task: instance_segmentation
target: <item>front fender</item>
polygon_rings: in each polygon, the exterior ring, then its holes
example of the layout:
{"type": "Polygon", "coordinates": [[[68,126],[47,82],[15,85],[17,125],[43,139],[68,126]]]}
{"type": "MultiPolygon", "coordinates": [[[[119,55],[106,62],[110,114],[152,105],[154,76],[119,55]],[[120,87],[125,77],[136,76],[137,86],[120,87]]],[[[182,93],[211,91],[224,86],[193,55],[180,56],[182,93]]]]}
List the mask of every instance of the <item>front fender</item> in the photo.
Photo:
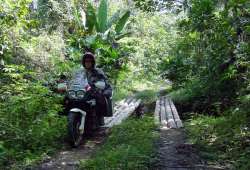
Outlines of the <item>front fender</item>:
{"type": "Polygon", "coordinates": [[[79,129],[81,131],[81,135],[84,131],[84,129],[86,114],[88,114],[84,111],[78,108],[74,108],[70,110],[70,112],[79,113],[83,114],[82,115],[81,119],[81,123],[79,129]]]}
{"type": "Polygon", "coordinates": [[[69,111],[71,112],[79,112],[83,115],[81,116],[86,116],[86,112],[78,108],[74,108],[69,111]]]}

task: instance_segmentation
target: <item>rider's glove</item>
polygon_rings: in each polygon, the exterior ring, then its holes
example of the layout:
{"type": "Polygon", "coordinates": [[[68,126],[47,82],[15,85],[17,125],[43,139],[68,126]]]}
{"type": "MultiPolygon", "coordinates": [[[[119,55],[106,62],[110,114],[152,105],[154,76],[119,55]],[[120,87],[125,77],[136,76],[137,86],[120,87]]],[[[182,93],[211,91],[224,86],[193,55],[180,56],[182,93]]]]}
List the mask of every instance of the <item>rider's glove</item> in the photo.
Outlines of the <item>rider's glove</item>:
{"type": "Polygon", "coordinates": [[[104,90],[106,85],[104,81],[98,81],[94,83],[95,87],[101,90],[104,90]]]}

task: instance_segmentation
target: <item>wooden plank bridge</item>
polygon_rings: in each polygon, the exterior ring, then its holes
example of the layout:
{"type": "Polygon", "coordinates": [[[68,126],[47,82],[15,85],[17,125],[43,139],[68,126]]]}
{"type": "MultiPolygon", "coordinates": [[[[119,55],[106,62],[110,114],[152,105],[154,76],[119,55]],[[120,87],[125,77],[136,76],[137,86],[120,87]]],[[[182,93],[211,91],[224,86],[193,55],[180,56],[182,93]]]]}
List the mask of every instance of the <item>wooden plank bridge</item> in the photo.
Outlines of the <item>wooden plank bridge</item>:
{"type": "Polygon", "coordinates": [[[117,103],[116,104],[114,107],[114,113],[112,117],[105,117],[104,121],[105,123],[104,127],[112,127],[112,126],[120,124],[123,120],[130,116],[136,109],[140,105],[141,101],[140,99],[136,99],[131,97],[126,99],[125,99],[117,103]]]}
{"type": "MultiPolygon", "coordinates": [[[[161,96],[156,102],[154,117],[155,117],[155,122],[159,125],[164,128],[179,128],[183,127],[183,125],[176,108],[171,98],[167,96],[161,96]]],[[[131,97],[128,98],[116,103],[114,107],[114,113],[112,117],[109,117],[105,118],[105,123],[104,127],[108,127],[109,128],[115,125],[116,125],[120,124],[123,120],[130,116],[139,106],[141,104],[141,100],[131,97]]]]}
{"type": "Polygon", "coordinates": [[[155,121],[156,123],[161,125],[161,127],[166,128],[179,128],[183,127],[182,121],[181,120],[179,116],[176,108],[171,98],[167,96],[162,96],[164,97],[160,97],[156,102],[155,113],[155,121]]]}

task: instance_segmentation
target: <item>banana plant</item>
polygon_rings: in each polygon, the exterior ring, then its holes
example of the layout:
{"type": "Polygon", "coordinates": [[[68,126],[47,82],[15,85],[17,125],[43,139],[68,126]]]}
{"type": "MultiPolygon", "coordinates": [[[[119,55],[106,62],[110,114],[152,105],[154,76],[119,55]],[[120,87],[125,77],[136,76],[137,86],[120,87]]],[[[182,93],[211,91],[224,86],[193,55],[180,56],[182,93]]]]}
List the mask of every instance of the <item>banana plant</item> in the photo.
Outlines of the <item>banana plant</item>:
{"type": "Polygon", "coordinates": [[[93,33],[95,27],[97,34],[102,34],[104,38],[108,38],[106,37],[113,35],[109,33],[114,30],[111,29],[114,24],[115,26],[115,30],[114,28],[115,33],[115,37],[114,38],[119,36],[120,37],[125,26],[130,16],[130,12],[129,10],[123,11],[119,10],[113,14],[109,19],[108,16],[108,5],[107,0],[101,0],[100,4],[97,10],[93,7],[91,3],[88,3],[86,10],[86,28],[87,30],[90,34],[93,33]]]}

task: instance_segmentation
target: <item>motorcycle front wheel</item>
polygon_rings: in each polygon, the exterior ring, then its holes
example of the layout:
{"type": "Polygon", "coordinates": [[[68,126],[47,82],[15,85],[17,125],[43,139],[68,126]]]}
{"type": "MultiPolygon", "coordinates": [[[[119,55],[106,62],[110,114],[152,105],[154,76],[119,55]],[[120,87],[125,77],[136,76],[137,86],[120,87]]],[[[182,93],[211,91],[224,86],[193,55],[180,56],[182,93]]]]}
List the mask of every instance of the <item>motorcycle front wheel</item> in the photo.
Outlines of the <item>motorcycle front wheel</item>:
{"type": "Polygon", "coordinates": [[[70,112],[68,116],[68,130],[70,143],[72,147],[78,147],[80,145],[82,138],[82,136],[79,129],[81,122],[81,115],[80,113],[70,112]]]}

